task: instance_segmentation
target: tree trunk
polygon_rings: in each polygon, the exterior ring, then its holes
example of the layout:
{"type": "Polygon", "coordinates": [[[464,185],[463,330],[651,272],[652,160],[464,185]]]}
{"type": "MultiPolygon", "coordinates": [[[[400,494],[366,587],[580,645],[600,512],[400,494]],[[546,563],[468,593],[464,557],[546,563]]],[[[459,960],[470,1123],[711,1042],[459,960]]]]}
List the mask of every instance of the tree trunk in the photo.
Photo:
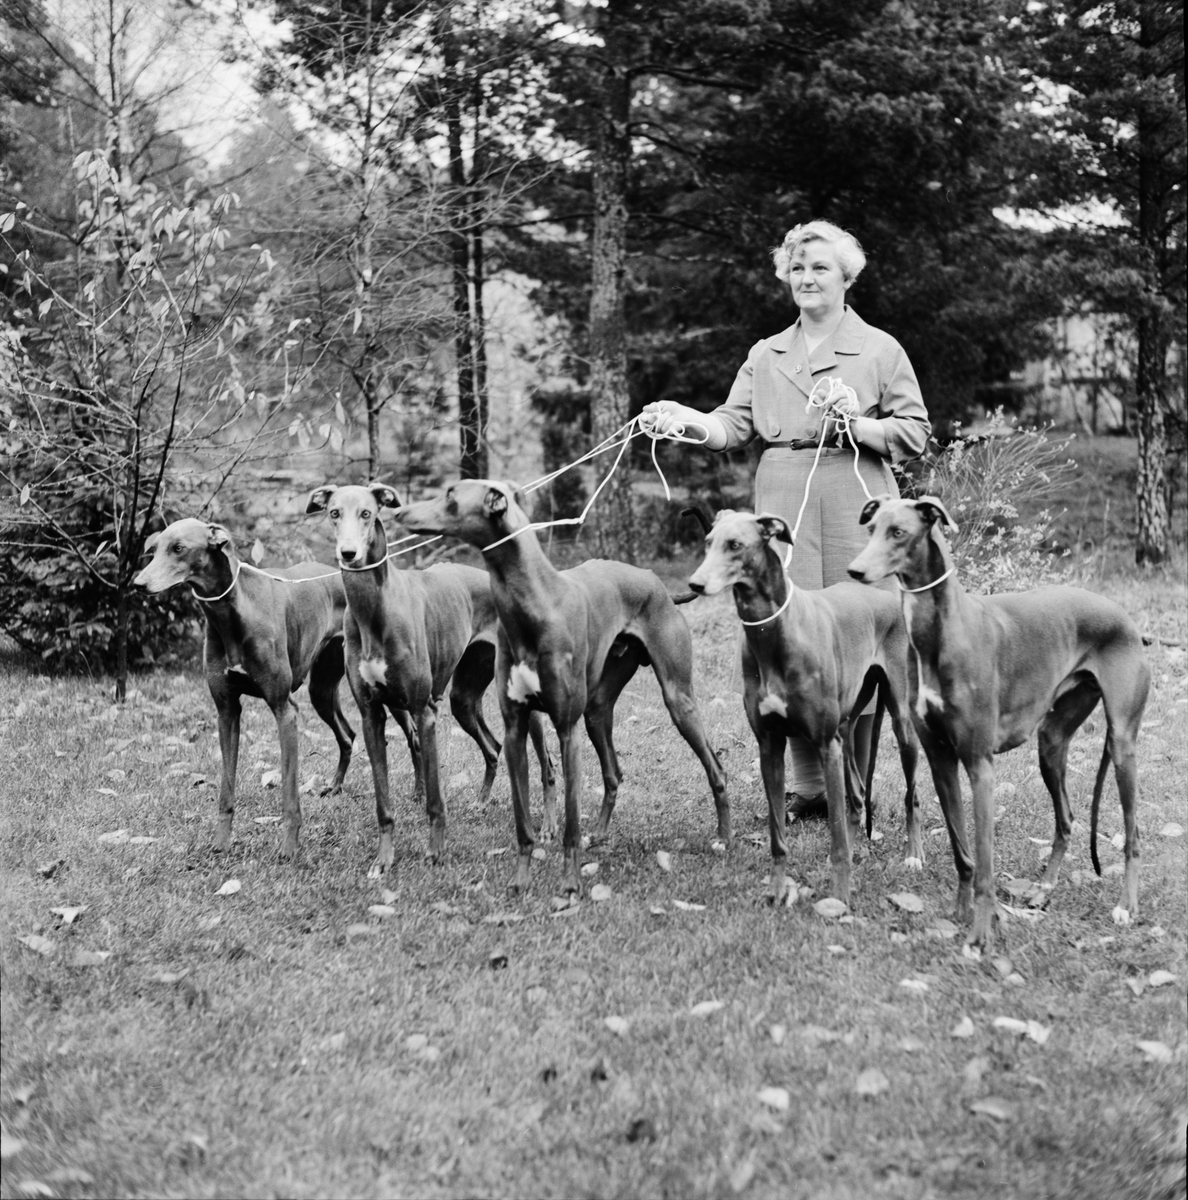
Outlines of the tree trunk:
{"type": "MultiPolygon", "coordinates": [[[[594,217],[592,243],[592,277],[589,324],[590,384],[593,443],[598,444],[627,422],[629,406],[627,375],[624,296],[627,217],[626,193],[630,150],[629,116],[632,84],[627,65],[627,47],[620,45],[613,28],[614,14],[608,7],[603,26],[607,63],[603,77],[599,131],[594,150],[593,179],[594,217]]],[[[630,486],[629,455],[625,454],[616,473],[600,495],[595,511],[598,550],[603,556],[636,561],[634,519],[630,486]]],[[[616,450],[596,460],[600,478],[614,465],[616,450]]]]}
{"type": "Polygon", "coordinates": [[[452,216],[452,227],[449,234],[453,291],[454,337],[458,394],[460,445],[460,473],[463,478],[479,478],[480,419],[476,403],[470,288],[471,279],[470,264],[469,198],[464,157],[460,57],[452,24],[452,11],[448,6],[443,14],[442,47],[446,78],[445,106],[452,216]]]}
{"type": "Polygon", "coordinates": [[[127,693],[128,663],[128,645],[130,618],[127,590],[129,583],[124,578],[121,569],[119,586],[117,592],[116,633],[116,659],[115,700],[121,704],[125,701],[127,693]]]}
{"type": "Polygon", "coordinates": [[[381,436],[380,415],[384,403],[373,373],[369,372],[365,378],[363,387],[367,418],[368,446],[368,482],[378,480],[381,476],[381,436]]]}
{"type": "MultiPolygon", "coordinates": [[[[1138,123],[1139,178],[1138,183],[1138,234],[1141,259],[1147,281],[1137,326],[1138,356],[1136,375],[1136,399],[1138,435],[1138,464],[1136,480],[1137,521],[1135,555],[1137,564],[1161,564],[1167,556],[1169,515],[1167,507],[1166,470],[1167,440],[1165,423],[1167,338],[1163,307],[1162,267],[1164,233],[1160,216],[1160,172],[1158,136],[1146,104],[1140,100],[1138,123]]],[[[1147,0],[1140,7],[1140,41],[1145,62],[1144,75],[1155,75],[1154,53],[1160,37],[1158,6],[1147,0]]]]}
{"type": "Polygon", "coordinates": [[[480,217],[476,214],[472,246],[474,306],[473,341],[475,401],[477,441],[475,463],[475,478],[488,478],[490,473],[488,433],[489,415],[485,318],[483,299],[484,269],[484,233],[480,217]]]}

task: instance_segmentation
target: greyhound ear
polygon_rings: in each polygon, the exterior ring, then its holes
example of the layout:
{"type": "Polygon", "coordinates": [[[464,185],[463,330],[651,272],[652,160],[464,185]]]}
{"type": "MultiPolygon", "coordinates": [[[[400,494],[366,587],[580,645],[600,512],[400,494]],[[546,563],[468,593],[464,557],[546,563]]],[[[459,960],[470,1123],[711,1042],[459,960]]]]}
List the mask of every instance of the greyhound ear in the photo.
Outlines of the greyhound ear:
{"type": "Polygon", "coordinates": [[[233,542],[229,531],[220,524],[208,524],[208,543],[211,547],[225,550],[229,548],[233,549],[233,542]]]}
{"type": "Polygon", "coordinates": [[[948,527],[956,534],[957,526],[942,502],[938,498],[929,496],[919,498],[914,504],[929,525],[933,525],[939,520],[944,525],[948,527]]]}
{"type": "Polygon", "coordinates": [[[483,512],[486,517],[495,517],[505,515],[508,509],[508,497],[502,487],[490,486],[487,491],[483,501],[483,512]]]}
{"type": "Polygon", "coordinates": [[[373,482],[367,486],[378,506],[398,509],[402,507],[402,503],[395,489],[388,485],[377,482],[373,482]]]}
{"type": "Polygon", "coordinates": [[[336,489],[334,485],[323,485],[313,490],[310,495],[305,512],[308,514],[326,511],[330,497],[336,489]]]}
{"type": "Polygon", "coordinates": [[[507,485],[511,492],[512,498],[514,501],[522,510],[527,511],[528,503],[524,493],[518,484],[508,483],[507,485]]]}
{"type": "Polygon", "coordinates": [[[783,518],[770,514],[765,513],[760,515],[756,518],[762,535],[765,541],[770,541],[773,537],[790,545],[793,545],[793,537],[787,523],[783,518]]]}
{"type": "Polygon", "coordinates": [[[862,509],[859,518],[859,525],[866,525],[872,520],[883,503],[891,497],[887,492],[869,500],[862,509]]]}

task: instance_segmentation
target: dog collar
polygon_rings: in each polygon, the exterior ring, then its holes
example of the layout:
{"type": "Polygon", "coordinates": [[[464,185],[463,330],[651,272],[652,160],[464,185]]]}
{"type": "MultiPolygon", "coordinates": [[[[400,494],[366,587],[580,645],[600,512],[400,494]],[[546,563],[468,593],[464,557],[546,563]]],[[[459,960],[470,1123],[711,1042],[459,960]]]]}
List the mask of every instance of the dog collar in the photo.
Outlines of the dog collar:
{"type": "Polygon", "coordinates": [[[918,588],[905,588],[897,576],[893,576],[900,591],[913,594],[922,592],[928,590],[937,586],[952,576],[955,570],[955,565],[939,577],[933,581],[918,588]]]}

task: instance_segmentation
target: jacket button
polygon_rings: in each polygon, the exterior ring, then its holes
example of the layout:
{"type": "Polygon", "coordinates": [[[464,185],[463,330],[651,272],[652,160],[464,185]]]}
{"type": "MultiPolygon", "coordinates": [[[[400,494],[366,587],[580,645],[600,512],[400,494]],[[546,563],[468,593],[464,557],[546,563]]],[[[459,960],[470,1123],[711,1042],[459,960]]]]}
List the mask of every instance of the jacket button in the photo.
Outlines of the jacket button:
{"type": "Polygon", "coordinates": [[[770,433],[773,438],[780,436],[780,427],[776,424],[772,424],[770,429],[770,433]]]}

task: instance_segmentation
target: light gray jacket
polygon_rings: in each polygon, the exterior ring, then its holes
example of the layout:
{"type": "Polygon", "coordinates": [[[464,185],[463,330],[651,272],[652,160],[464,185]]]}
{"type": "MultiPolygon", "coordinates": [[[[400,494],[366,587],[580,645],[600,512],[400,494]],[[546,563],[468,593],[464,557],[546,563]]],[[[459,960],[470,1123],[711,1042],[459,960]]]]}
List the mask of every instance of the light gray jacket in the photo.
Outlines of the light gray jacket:
{"type": "Polygon", "coordinates": [[[915,373],[901,345],[890,335],[868,324],[848,305],[834,334],[816,346],[810,359],[799,321],[780,333],[755,344],[738,373],[726,402],[713,411],[727,430],[727,450],[742,446],[759,436],[767,444],[784,445],[796,439],[819,439],[821,427],[821,410],[805,408],[814,383],[825,376],[837,376],[857,393],[861,415],[881,420],[892,462],[899,462],[922,454],[931,428],[915,373]]]}

